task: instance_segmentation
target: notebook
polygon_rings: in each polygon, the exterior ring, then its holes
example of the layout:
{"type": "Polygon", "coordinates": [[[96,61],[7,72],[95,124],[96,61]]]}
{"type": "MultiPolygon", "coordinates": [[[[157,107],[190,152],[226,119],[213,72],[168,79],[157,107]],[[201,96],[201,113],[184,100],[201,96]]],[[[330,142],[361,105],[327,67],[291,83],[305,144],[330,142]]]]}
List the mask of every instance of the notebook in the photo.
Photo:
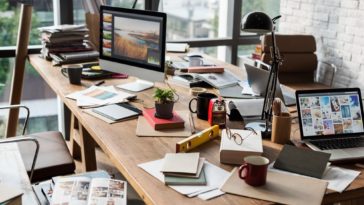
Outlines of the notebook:
{"type": "Polygon", "coordinates": [[[360,88],[342,88],[340,89],[306,90],[296,92],[298,116],[302,141],[314,150],[330,153],[330,161],[352,160],[363,159],[364,157],[364,141],[363,110],[360,88]]]}
{"type": "Polygon", "coordinates": [[[101,107],[93,108],[92,111],[109,119],[113,121],[119,121],[134,118],[143,113],[142,112],[142,111],[135,107],[129,104],[125,103],[117,103],[119,104],[114,104],[102,106],[101,107]]]}
{"type": "Polygon", "coordinates": [[[163,165],[161,170],[164,174],[169,173],[180,173],[189,174],[193,175],[197,173],[198,169],[199,159],[199,153],[167,153],[164,158],[164,160],[163,165]]]}

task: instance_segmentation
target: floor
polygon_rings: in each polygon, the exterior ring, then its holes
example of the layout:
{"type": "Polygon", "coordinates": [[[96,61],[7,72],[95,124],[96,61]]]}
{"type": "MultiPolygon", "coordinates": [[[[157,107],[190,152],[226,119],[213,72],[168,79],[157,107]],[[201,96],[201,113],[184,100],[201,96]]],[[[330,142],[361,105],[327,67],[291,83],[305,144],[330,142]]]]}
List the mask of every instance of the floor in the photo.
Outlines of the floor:
{"type": "MultiPolygon", "coordinates": [[[[111,176],[111,177],[116,179],[125,180],[125,179],[119,171],[113,166],[111,162],[107,156],[101,149],[97,148],[96,147],[96,151],[97,167],[98,169],[107,171],[111,176]]],[[[138,195],[132,187],[128,184],[127,193],[127,195],[128,205],[143,205],[145,204],[138,195]]],[[[82,171],[81,168],[81,161],[77,160],[75,160],[76,166],[76,173],[80,173],[82,171]]],[[[66,144],[69,145],[69,143],[66,144]]]]}

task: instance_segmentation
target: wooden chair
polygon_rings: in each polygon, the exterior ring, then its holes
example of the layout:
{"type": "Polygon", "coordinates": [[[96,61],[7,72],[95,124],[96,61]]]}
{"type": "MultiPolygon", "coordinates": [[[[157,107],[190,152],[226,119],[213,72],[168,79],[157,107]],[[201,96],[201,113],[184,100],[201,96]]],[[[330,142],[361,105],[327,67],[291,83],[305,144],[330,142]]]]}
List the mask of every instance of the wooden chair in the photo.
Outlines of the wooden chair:
{"type": "MultiPolygon", "coordinates": [[[[316,42],[314,36],[310,35],[286,35],[276,34],[276,41],[281,57],[283,60],[282,64],[279,69],[279,82],[290,87],[295,87],[296,84],[303,88],[327,88],[332,86],[336,71],[336,66],[326,62],[318,61],[316,54],[316,42]]],[[[270,50],[272,43],[271,35],[265,35],[262,41],[262,61],[267,64],[270,64],[271,58],[271,54],[270,50]]]]}
{"type": "Polygon", "coordinates": [[[26,106],[18,105],[12,105],[10,106],[6,106],[0,107],[0,109],[16,109],[23,108],[27,111],[27,115],[24,124],[23,130],[21,136],[14,137],[6,139],[6,141],[17,141],[19,147],[20,153],[24,162],[25,167],[30,177],[31,182],[43,181],[52,177],[62,175],[73,174],[75,169],[75,164],[71,155],[68,149],[64,139],[61,133],[57,131],[51,131],[39,133],[29,134],[25,135],[25,131],[27,126],[30,112],[26,106]],[[28,139],[25,141],[19,142],[19,140],[24,138],[24,137],[28,139]],[[39,156],[35,158],[37,162],[34,162],[34,154],[39,156]],[[31,141],[38,141],[35,144],[31,141]],[[37,144],[39,144],[39,148],[37,148],[37,144]]]}

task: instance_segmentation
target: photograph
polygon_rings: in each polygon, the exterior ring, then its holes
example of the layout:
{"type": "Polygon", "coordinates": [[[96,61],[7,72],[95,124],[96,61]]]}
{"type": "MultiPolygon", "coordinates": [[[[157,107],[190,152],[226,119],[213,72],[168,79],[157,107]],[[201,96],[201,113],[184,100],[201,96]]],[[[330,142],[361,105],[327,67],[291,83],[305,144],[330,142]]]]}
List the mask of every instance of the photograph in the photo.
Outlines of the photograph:
{"type": "Polygon", "coordinates": [[[353,124],[352,127],[354,132],[363,132],[364,130],[363,125],[363,121],[361,120],[353,120],[353,124]]]}
{"type": "Polygon", "coordinates": [[[335,132],[332,120],[325,120],[323,121],[324,131],[324,135],[335,134],[335,132]]]}
{"type": "Polygon", "coordinates": [[[112,21],[112,14],[104,13],[103,16],[103,20],[104,22],[108,22],[111,23],[112,21]]]}
{"type": "Polygon", "coordinates": [[[343,125],[341,124],[334,124],[335,134],[342,134],[343,132],[343,125]]]}
{"type": "Polygon", "coordinates": [[[309,108],[310,106],[310,98],[306,97],[302,97],[301,99],[300,97],[300,104],[302,108],[309,108]]]}
{"type": "Polygon", "coordinates": [[[352,109],[351,111],[353,121],[354,120],[362,120],[361,112],[360,109],[352,109]]]}
{"type": "Polygon", "coordinates": [[[313,108],[311,111],[312,117],[315,118],[322,118],[322,113],[320,109],[318,108],[313,108]]]}
{"type": "Polygon", "coordinates": [[[311,111],[311,109],[303,109],[302,112],[302,118],[312,118],[311,111]]]}
{"type": "Polygon", "coordinates": [[[114,190],[117,189],[115,190],[119,190],[123,191],[124,189],[124,182],[120,181],[110,180],[109,184],[109,188],[114,190]]]}
{"type": "Polygon", "coordinates": [[[325,97],[320,97],[320,103],[321,107],[329,107],[330,105],[330,100],[328,96],[323,96],[325,97]]]}
{"type": "Polygon", "coordinates": [[[107,56],[111,56],[112,54],[111,55],[111,50],[112,49],[108,48],[103,47],[103,55],[107,56]]]}
{"type": "Polygon", "coordinates": [[[103,31],[103,38],[106,39],[111,40],[112,38],[112,32],[108,31],[103,31]]]}
{"type": "Polygon", "coordinates": [[[348,105],[342,105],[341,107],[342,117],[345,118],[351,118],[350,106],[348,105]]]}
{"type": "Polygon", "coordinates": [[[338,98],[339,97],[333,96],[329,98],[331,99],[330,100],[332,112],[336,112],[340,111],[340,106],[338,98]]]}
{"type": "Polygon", "coordinates": [[[323,130],[324,126],[323,128],[322,120],[317,118],[313,120],[313,126],[315,130],[323,130]]]}
{"type": "Polygon", "coordinates": [[[349,102],[351,107],[359,107],[359,103],[358,96],[356,95],[351,95],[349,98],[349,102]]]}
{"type": "Polygon", "coordinates": [[[348,105],[349,104],[349,100],[348,96],[339,96],[339,99],[340,105],[348,105]]]}
{"type": "Polygon", "coordinates": [[[344,119],[343,122],[343,129],[345,130],[352,129],[352,120],[350,119],[344,119]]]}
{"type": "Polygon", "coordinates": [[[321,115],[323,119],[331,119],[331,109],[329,108],[322,107],[321,111],[321,115]]]}
{"type": "Polygon", "coordinates": [[[137,19],[133,19],[122,17],[114,17],[114,40],[113,51],[114,55],[135,59],[141,61],[154,63],[159,65],[159,57],[155,59],[156,53],[160,53],[159,48],[160,23],[156,22],[146,21],[137,19]],[[150,53],[151,57],[148,56],[150,53]]]}
{"type": "Polygon", "coordinates": [[[337,123],[337,121],[341,121],[342,119],[342,113],[340,112],[331,112],[330,116],[331,114],[331,119],[334,120],[334,123],[337,123]]]}
{"type": "Polygon", "coordinates": [[[320,107],[320,98],[318,97],[312,97],[310,98],[311,104],[311,106],[314,107],[320,107]]]}
{"type": "Polygon", "coordinates": [[[304,119],[302,120],[303,124],[303,126],[308,127],[312,127],[312,118],[308,118],[310,119],[304,119]]]}
{"type": "Polygon", "coordinates": [[[111,31],[112,29],[112,24],[110,23],[104,22],[103,25],[103,30],[111,31]]]}
{"type": "Polygon", "coordinates": [[[103,47],[106,48],[111,48],[112,44],[111,40],[103,39],[103,47]]]}

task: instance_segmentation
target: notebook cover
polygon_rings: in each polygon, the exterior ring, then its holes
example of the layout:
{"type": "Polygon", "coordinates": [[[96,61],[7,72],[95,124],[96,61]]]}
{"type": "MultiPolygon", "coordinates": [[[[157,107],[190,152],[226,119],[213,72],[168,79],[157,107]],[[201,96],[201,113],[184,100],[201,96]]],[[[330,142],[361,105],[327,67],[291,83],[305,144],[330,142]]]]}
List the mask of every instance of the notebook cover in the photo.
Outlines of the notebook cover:
{"type": "Polygon", "coordinates": [[[197,173],[195,174],[176,173],[170,172],[165,172],[164,175],[167,176],[176,177],[193,178],[199,178],[204,166],[205,158],[201,158],[200,157],[198,166],[197,171],[197,173]]]}
{"type": "Polygon", "coordinates": [[[156,118],[155,115],[155,109],[153,108],[149,108],[151,109],[144,109],[143,111],[143,115],[145,118],[149,123],[155,130],[172,129],[180,128],[184,128],[184,121],[174,110],[173,113],[173,118],[169,119],[164,119],[156,118]]]}
{"type": "Polygon", "coordinates": [[[133,117],[137,117],[141,112],[140,110],[130,105],[123,103],[125,104],[120,104],[122,103],[118,104],[115,104],[107,105],[95,108],[92,109],[92,111],[109,119],[113,121],[118,121],[126,119],[129,119],[133,117]]]}
{"type": "Polygon", "coordinates": [[[188,137],[192,135],[192,131],[190,122],[188,117],[189,115],[189,111],[178,111],[178,114],[185,120],[185,124],[184,128],[171,129],[159,130],[155,130],[147,121],[144,116],[139,116],[137,124],[136,133],[137,136],[142,137],[188,137]]]}
{"type": "Polygon", "coordinates": [[[250,186],[240,179],[238,175],[238,170],[236,167],[231,173],[231,174],[222,186],[221,191],[242,196],[275,202],[280,204],[311,205],[317,205],[321,204],[323,197],[325,193],[328,182],[326,181],[308,177],[270,171],[268,169],[267,177],[267,181],[265,185],[257,187],[250,186]]]}
{"type": "Polygon", "coordinates": [[[165,173],[166,172],[181,173],[192,174],[196,174],[198,170],[199,157],[199,153],[167,153],[164,158],[163,165],[161,171],[161,172],[165,173]]]}
{"type": "Polygon", "coordinates": [[[198,178],[182,177],[168,176],[164,176],[164,181],[166,185],[205,185],[207,184],[205,174],[203,170],[202,170],[200,175],[198,178]]]}
{"type": "Polygon", "coordinates": [[[323,175],[330,157],[330,154],[328,153],[321,152],[308,149],[298,148],[294,146],[289,145],[285,145],[280,153],[273,166],[274,168],[300,174],[317,178],[322,178],[323,175]]]}

